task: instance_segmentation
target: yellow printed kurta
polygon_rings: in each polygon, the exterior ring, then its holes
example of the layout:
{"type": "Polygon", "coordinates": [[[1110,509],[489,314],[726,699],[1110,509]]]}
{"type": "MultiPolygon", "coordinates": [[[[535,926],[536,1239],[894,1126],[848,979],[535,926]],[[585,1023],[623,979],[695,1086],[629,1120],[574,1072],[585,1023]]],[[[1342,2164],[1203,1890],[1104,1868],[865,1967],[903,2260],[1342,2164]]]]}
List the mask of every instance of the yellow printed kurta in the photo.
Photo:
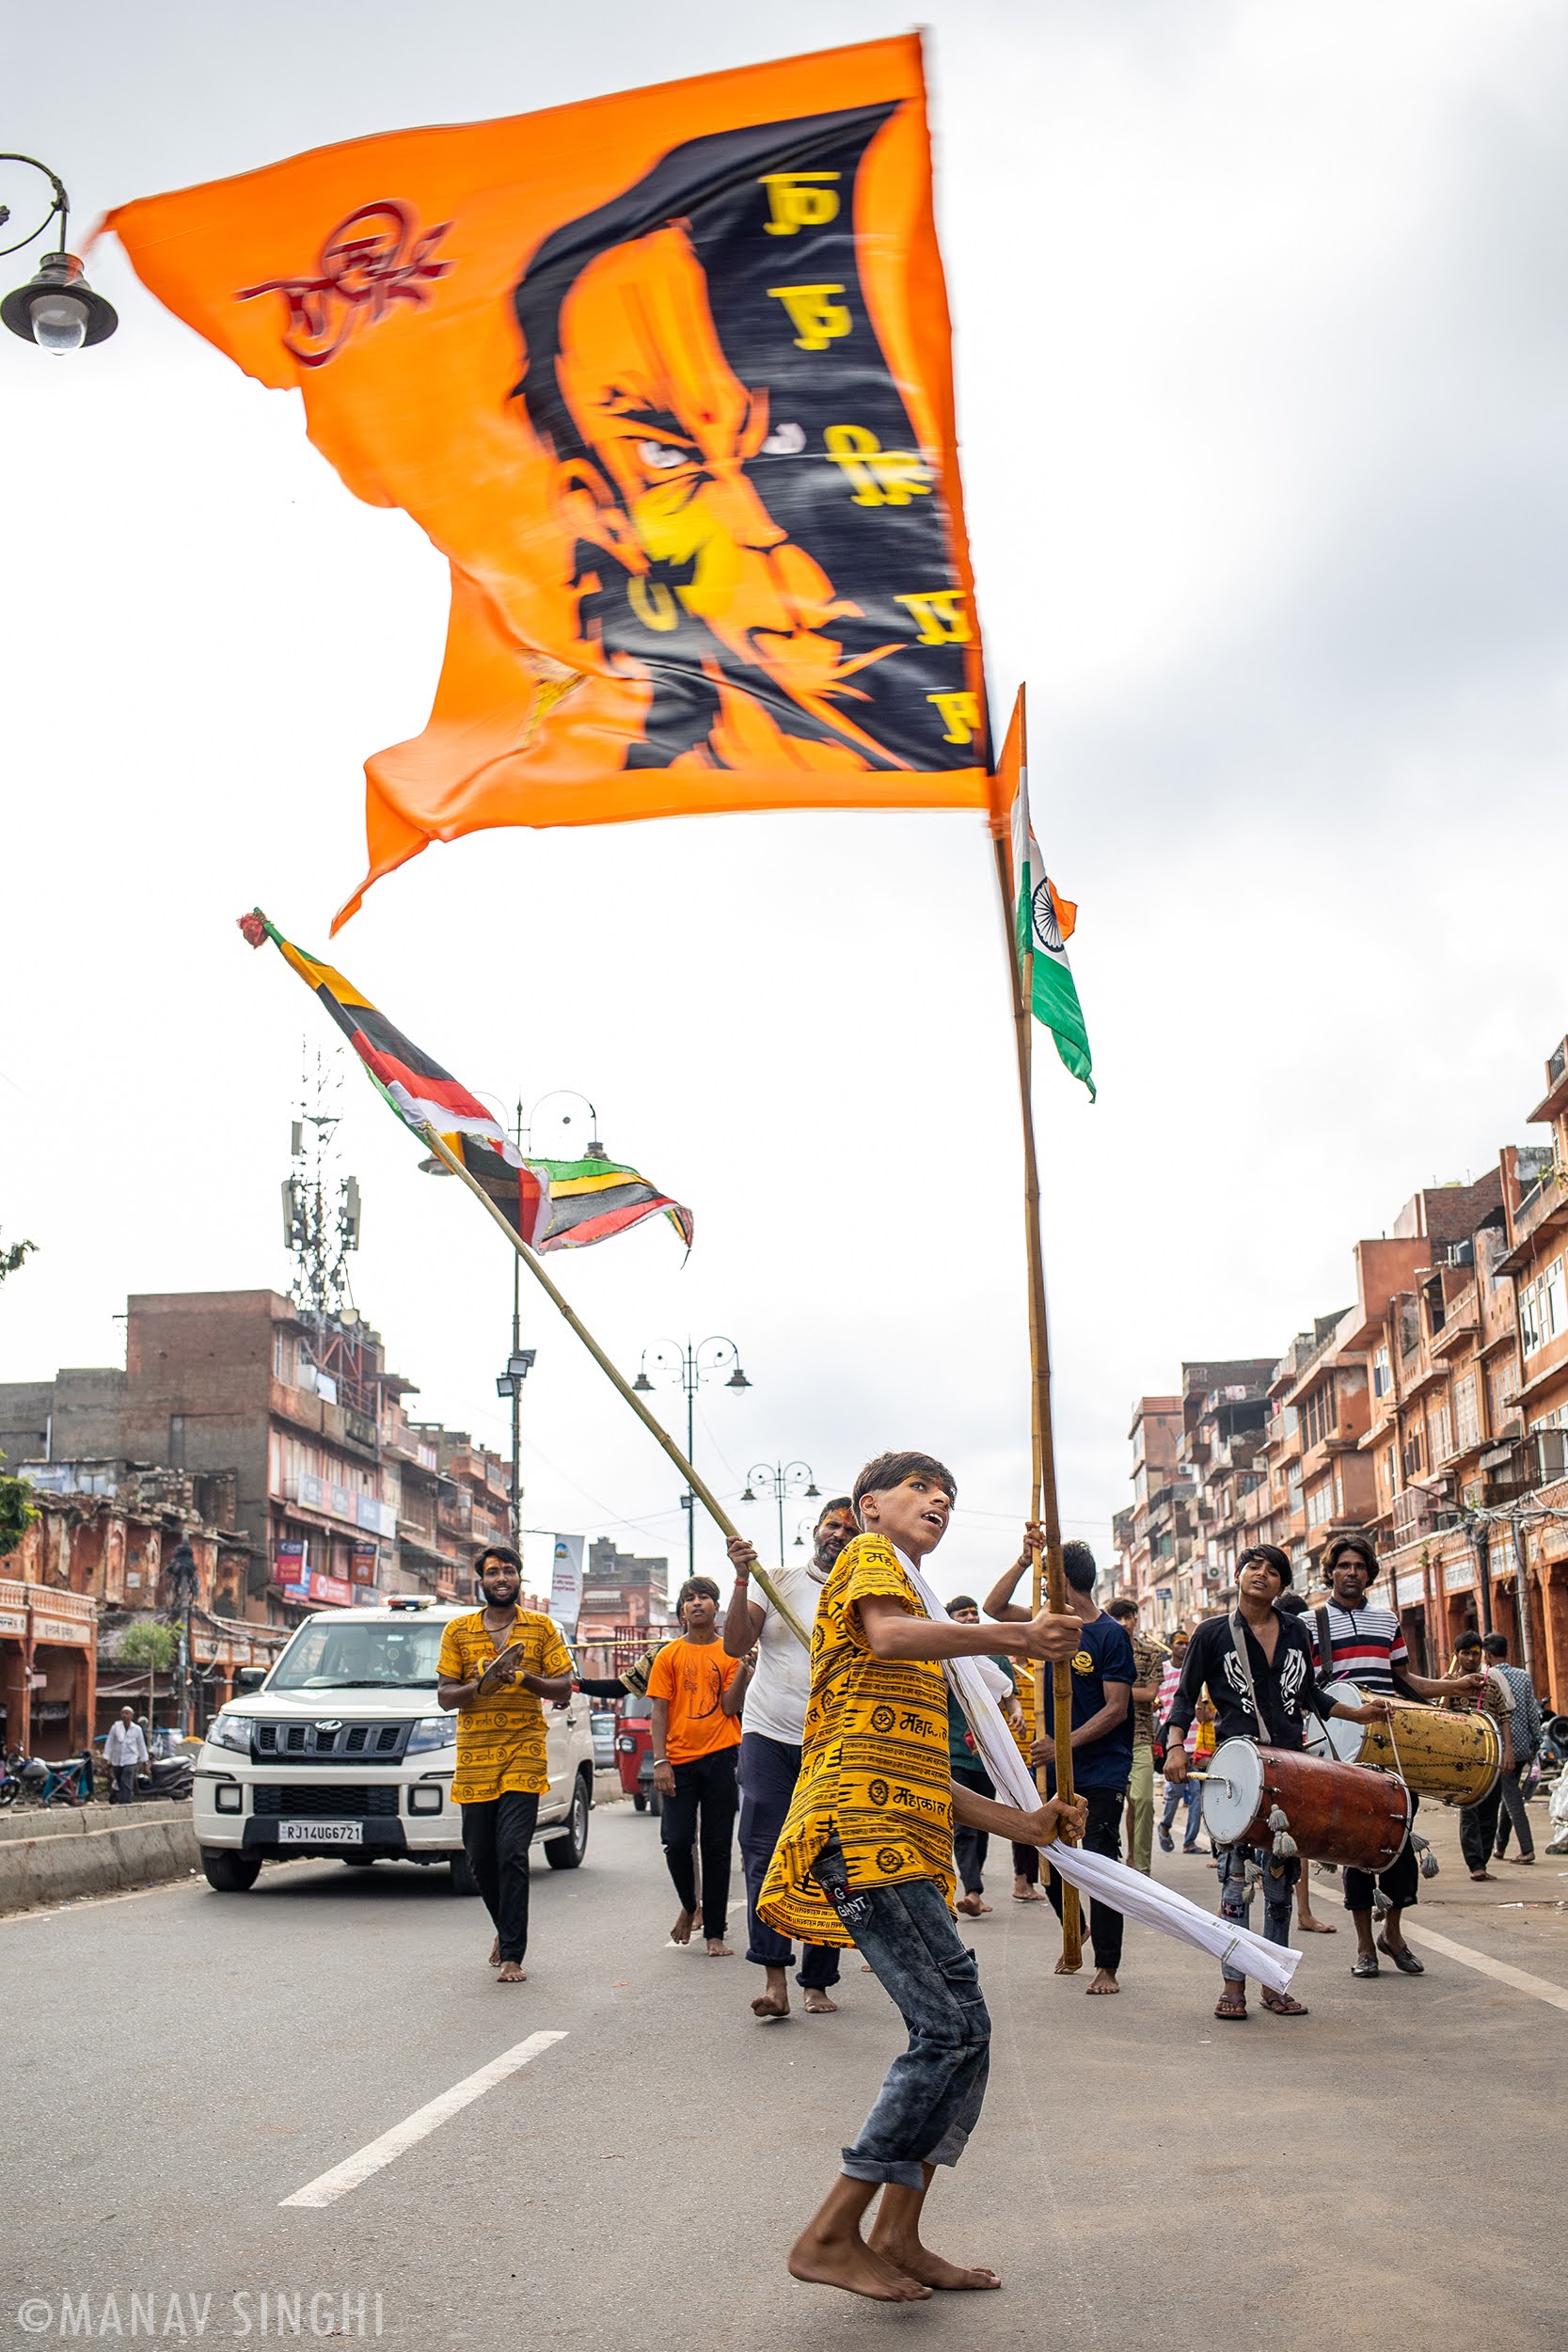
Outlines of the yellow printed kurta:
{"type": "Polygon", "coordinates": [[[846,1547],[822,1590],[813,1630],[811,1689],[804,1727],[802,1765],[793,1800],[759,1899],[758,1911],[779,1932],[841,1947],[851,1942],[810,1871],[824,1844],[837,1834],[851,1889],[921,1879],[937,1883],[950,1906],[955,1893],[946,1688],[941,1667],[934,1661],[879,1661],[869,1648],[860,1623],[859,1603],[866,1597],[888,1595],[917,1617],[926,1614],[895,1549],[882,1536],[863,1534],[846,1547]]]}
{"type": "MultiPolygon", "coordinates": [[[[544,1794],[547,1789],[546,1725],[540,1700],[515,1684],[491,1693],[482,1704],[457,1713],[457,1757],[451,1799],[457,1804],[489,1802],[506,1791],[544,1794]]],[[[443,1637],[436,1672],[441,1679],[464,1683],[484,1671],[503,1647],[521,1643],[520,1670],[543,1677],[570,1677],[572,1661],[554,1622],[546,1615],[520,1610],[510,1633],[499,1645],[485,1629],[482,1611],[450,1621],[443,1637]]]]}

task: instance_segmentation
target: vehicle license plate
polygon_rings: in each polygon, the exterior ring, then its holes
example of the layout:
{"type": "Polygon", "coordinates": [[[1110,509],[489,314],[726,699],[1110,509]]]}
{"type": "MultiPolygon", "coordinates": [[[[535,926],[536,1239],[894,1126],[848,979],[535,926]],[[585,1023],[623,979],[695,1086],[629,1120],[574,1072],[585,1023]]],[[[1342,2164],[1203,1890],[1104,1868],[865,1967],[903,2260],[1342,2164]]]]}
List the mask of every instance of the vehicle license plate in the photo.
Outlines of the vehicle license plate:
{"type": "Polygon", "coordinates": [[[305,1843],[358,1844],[363,1842],[363,1824],[359,1821],[338,1821],[299,1819],[281,1821],[278,1825],[278,1843],[305,1843]]]}

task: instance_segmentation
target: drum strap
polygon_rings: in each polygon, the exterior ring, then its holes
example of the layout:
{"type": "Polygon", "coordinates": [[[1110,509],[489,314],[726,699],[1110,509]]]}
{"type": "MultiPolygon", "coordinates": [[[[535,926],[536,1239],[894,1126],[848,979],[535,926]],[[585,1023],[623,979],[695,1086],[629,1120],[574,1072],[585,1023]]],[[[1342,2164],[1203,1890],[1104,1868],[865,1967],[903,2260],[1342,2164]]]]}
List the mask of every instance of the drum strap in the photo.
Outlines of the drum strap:
{"type": "MultiPolygon", "coordinates": [[[[1327,1606],[1320,1606],[1314,1613],[1318,1638],[1318,1683],[1327,1683],[1334,1678],[1335,1665],[1333,1645],[1327,1606]]],[[[1314,1705],[1313,1711],[1323,1728],[1326,1740],[1329,1737],[1327,1721],[1321,1708],[1314,1705]]],[[[1330,1741],[1329,1754],[1334,1752],[1330,1741]]]]}
{"type": "Polygon", "coordinates": [[[1267,1730],[1258,1699],[1248,1654],[1244,1621],[1238,1607],[1230,1613],[1229,1626],[1234,1650],[1240,1664],[1257,1726],[1256,1736],[1259,1744],[1267,1744],[1267,1730]]]}

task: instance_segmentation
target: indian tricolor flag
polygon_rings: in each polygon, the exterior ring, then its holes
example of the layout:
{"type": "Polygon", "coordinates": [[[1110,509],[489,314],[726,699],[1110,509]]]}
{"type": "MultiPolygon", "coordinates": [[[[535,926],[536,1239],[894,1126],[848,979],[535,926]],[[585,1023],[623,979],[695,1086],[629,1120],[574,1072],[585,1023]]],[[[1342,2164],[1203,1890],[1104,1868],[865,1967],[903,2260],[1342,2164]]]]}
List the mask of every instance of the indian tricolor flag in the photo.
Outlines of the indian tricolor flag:
{"type": "Polygon", "coordinates": [[[1021,688],[998,767],[999,816],[1009,817],[1016,949],[1035,1016],[1052,1032],[1061,1061],[1095,1094],[1090,1051],[1079,998],[1066,946],[1076,925],[1076,904],[1061,898],[1048,873],[1032,827],[1029,805],[1023,691],[1021,688]]]}

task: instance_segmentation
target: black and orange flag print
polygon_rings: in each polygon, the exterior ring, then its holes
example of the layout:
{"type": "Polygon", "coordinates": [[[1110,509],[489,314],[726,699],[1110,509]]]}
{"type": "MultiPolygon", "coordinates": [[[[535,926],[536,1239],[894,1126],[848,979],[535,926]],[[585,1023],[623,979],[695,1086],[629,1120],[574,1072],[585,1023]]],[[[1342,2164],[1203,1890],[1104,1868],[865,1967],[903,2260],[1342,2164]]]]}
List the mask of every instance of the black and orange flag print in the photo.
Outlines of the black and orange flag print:
{"type": "Polygon", "coordinates": [[[438,840],[500,825],[547,826],[768,807],[986,807],[989,753],[979,639],[957,467],[948,310],[934,226],[920,42],[911,36],[721,73],[500,121],[390,134],[318,151],[241,177],[120,207],[108,221],[153,294],[261,383],[302,392],[310,437],[358,497],[410,512],[451,564],[451,608],[444,665],[426,731],[368,760],[368,884],[438,840]]]}

